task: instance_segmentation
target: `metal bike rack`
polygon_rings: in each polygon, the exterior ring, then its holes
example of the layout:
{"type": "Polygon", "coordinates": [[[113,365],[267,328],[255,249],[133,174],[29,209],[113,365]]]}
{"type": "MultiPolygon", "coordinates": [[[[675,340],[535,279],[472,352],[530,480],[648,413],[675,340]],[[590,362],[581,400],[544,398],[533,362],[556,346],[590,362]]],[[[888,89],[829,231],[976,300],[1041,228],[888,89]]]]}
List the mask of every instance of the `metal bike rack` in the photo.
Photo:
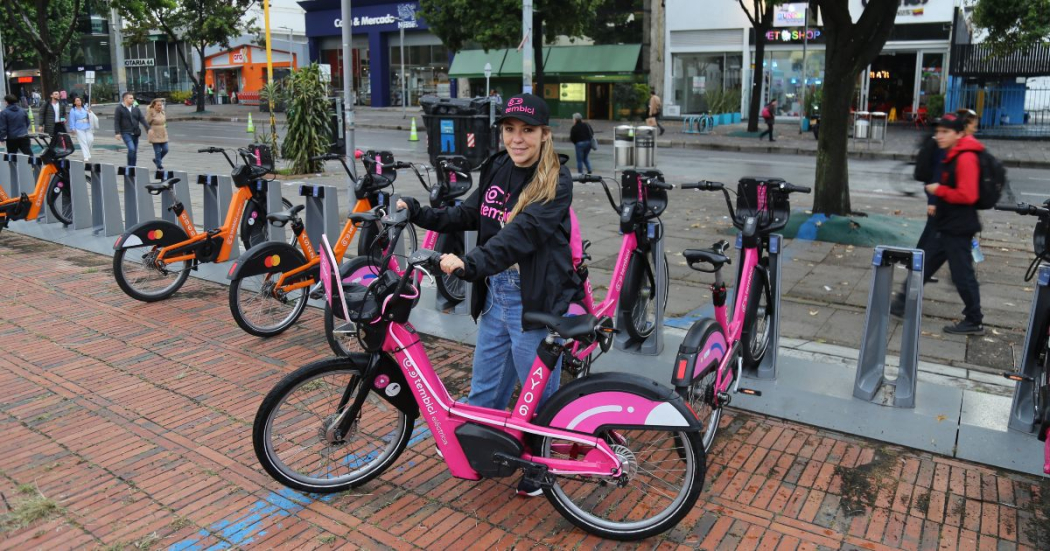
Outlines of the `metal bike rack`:
{"type": "MultiPolygon", "coordinates": [[[[779,320],[781,309],[781,253],[783,245],[783,236],[779,234],[770,234],[769,239],[768,262],[770,292],[773,310],[770,321],[769,332],[769,342],[764,356],[759,365],[754,367],[744,366],[742,373],[744,377],[755,379],[776,380],[777,359],[779,344],[779,320]]],[[[742,249],[742,236],[738,234],[737,243],[737,248],[742,249]]],[[[743,267],[743,254],[740,254],[739,266],[743,267]]]]}
{"type": "MultiPolygon", "coordinates": [[[[256,181],[256,185],[263,185],[267,186],[267,212],[272,214],[281,212],[285,210],[282,200],[283,196],[281,183],[278,180],[266,181],[256,181]]],[[[285,235],[285,229],[268,223],[268,236],[269,240],[274,241],[286,242],[285,235]]],[[[337,201],[336,202],[336,208],[333,212],[338,216],[337,201]]],[[[334,186],[332,192],[333,196],[337,196],[334,186]]],[[[263,223],[267,223],[264,219],[263,223]]]]}
{"type": "MultiPolygon", "coordinates": [[[[305,197],[305,215],[304,222],[307,234],[312,243],[320,245],[322,233],[334,236],[339,234],[340,230],[338,216],[338,197],[336,188],[332,186],[308,184],[302,184],[300,188],[300,196],[305,197]]],[[[283,208],[278,206],[277,212],[283,208]]],[[[277,202],[280,206],[280,197],[277,202]]]]}
{"type": "MultiPolygon", "coordinates": [[[[466,292],[464,300],[458,303],[452,303],[442,296],[440,292],[435,292],[435,308],[439,313],[443,313],[459,315],[469,315],[473,291],[473,284],[467,282],[465,286],[466,292]]],[[[477,239],[477,232],[467,230],[464,234],[464,254],[476,247],[477,239]]]]}
{"type": "MultiPolygon", "coordinates": [[[[182,203],[188,216],[193,220],[189,188],[188,174],[184,171],[156,170],[154,176],[155,180],[162,181],[171,178],[178,178],[180,181],[173,186],[173,191],[177,200],[182,203]]],[[[174,201],[169,193],[161,193],[161,218],[177,225],[179,220],[170,209],[173,205],[174,201]]]]}
{"type": "Polygon", "coordinates": [[[873,401],[881,385],[894,386],[893,407],[914,408],[917,379],[917,370],[923,288],[924,255],[923,250],[881,246],[875,248],[873,259],[875,269],[869,294],[864,330],[854,388],[853,396],[862,400],[873,401]],[[905,283],[905,308],[903,320],[899,373],[894,381],[887,380],[885,376],[885,364],[888,330],[890,319],[890,304],[893,294],[893,277],[896,264],[903,264],[908,270],[905,283]]]}
{"type": "MultiPolygon", "coordinates": [[[[662,299],[667,292],[662,287],[667,274],[665,274],[666,266],[663,260],[664,256],[663,231],[662,225],[658,222],[648,222],[648,229],[649,235],[652,243],[651,257],[654,269],[656,305],[655,329],[649,337],[640,342],[632,339],[626,331],[621,331],[616,334],[614,340],[614,347],[618,350],[642,355],[655,356],[660,354],[663,349],[663,326],[665,305],[662,299]]],[[[618,310],[614,326],[622,329],[628,321],[624,319],[622,313],[618,310]]]]}
{"type": "Polygon", "coordinates": [[[125,226],[129,228],[141,222],[156,219],[153,201],[145,187],[149,182],[149,172],[147,168],[130,166],[118,166],[117,173],[124,178],[124,214],[125,226]]]}
{"type": "MultiPolygon", "coordinates": [[[[19,194],[24,193],[31,193],[35,186],[38,170],[38,160],[34,157],[18,154],[16,154],[16,168],[18,175],[17,180],[19,188],[15,192],[19,194]]],[[[12,197],[18,196],[11,193],[12,197]]]]}
{"type": "Polygon", "coordinates": [[[1026,433],[1034,433],[1036,429],[1034,416],[1033,389],[1040,371],[1039,359],[1041,351],[1041,330],[1050,319],[1050,265],[1044,264],[1039,267],[1037,285],[1033,294],[1033,299],[1019,372],[1031,380],[1017,382],[1013,396],[1008,425],[1008,429],[1026,433]]]}
{"type": "Polygon", "coordinates": [[[83,161],[68,161],[69,173],[70,199],[72,203],[72,226],[74,230],[92,228],[91,201],[85,171],[90,167],[82,162],[83,161]]]}
{"type": "Polygon", "coordinates": [[[2,185],[5,191],[10,198],[15,198],[19,196],[21,192],[21,187],[19,181],[21,171],[19,167],[22,162],[19,160],[20,154],[14,153],[4,153],[3,160],[7,163],[8,169],[8,177],[0,181],[0,185],[2,185]]]}
{"type": "Polygon", "coordinates": [[[212,175],[198,175],[197,183],[203,186],[203,226],[205,230],[220,228],[233,197],[232,180],[230,176],[212,175]]]}
{"type": "Polygon", "coordinates": [[[122,234],[124,228],[121,216],[120,205],[117,187],[117,166],[105,164],[91,164],[91,179],[92,223],[96,233],[102,232],[105,237],[122,234]]]}

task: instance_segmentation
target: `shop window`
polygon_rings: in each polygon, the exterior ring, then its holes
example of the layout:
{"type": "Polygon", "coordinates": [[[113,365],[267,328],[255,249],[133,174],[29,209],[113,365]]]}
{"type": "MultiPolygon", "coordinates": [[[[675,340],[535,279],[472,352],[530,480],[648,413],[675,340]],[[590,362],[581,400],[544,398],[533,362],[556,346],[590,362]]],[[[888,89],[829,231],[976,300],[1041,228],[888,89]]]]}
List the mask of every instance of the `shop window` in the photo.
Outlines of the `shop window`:
{"type": "MultiPolygon", "coordinates": [[[[673,93],[674,103],[681,106],[681,113],[692,113],[709,112],[716,95],[729,91],[741,91],[741,76],[742,56],[737,54],[714,53],[716,54],[678,54],[673,56],[673,93]]],[[[734,106],[730,110],[736,110],[734,106]]]]}
{"type": "Polygon", "coordinates": [[[778,99],[777,115],[800,116],[804,107],[802,102],[804,86],[806,96],[811,97],[822,85],[824,72],[825,56],[824,51],[809,51],[805,57],[805,67],[803,67],[803,51],[800,49],[788,51],[773,51],[768,53],[764,65],[766,80],[766,102],[778,99]]]}

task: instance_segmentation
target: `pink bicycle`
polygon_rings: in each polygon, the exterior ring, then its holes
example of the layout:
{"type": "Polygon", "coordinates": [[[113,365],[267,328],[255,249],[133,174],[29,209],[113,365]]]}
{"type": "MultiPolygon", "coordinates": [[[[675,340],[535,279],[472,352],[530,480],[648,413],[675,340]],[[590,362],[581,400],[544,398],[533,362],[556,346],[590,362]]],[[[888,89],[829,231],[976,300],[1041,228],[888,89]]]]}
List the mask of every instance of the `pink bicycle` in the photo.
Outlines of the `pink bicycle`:
{"type": "Polygon", "coordinates": [[[737,209],[733,207],[728,191],[722,183],[705,181],[681,185],[682,189],[693,189],[722,192],[735,227],[741,230],[743,264],[738,275],[732,320],[727,317],[727,288],[721,272],[722,266],[732,261],[724,254],[729,245],[725,240],[715,243],[711,249],[686,249],[683,254],[692,269],[715,275],[715,284],[711,287],[716,319],[702,318],[693,323],[679,348],[671,383],[688,402],[704,426],[703,444],[705,451],[710,450],[720,421],[722,408],[731,402],[730,391],[761,396],[760,392],[739,387],[743,366],[757,366],[769,351],[771,319],[774,314],[769,278],[768,252],[770,234],[786,226],[790,213],[789,194],[795,192],[810,193],[810,188],[796,186],[778,179],[759,179],[745,178],[740,181],[737,192],[737,209]]]}
{"type": "MultiPolygon", "coordinates": [[[[528,380],[511,412],[472,406],[454,401],[433,369],[421,339],[408,320],[419,291],[413,275],[437,270],[440,253],[421,249],[410,256],[403,274],[388,268],[370,286],[344,285],[326,237],[322,239],[322,278],[329,305],[348,321],[339,329],[354,333],[365,352],[311,363],[282,379],[264,399],[253,424],[254,451],[265,470],[283,485],[305,492],[332,493],[360,486],[389,469],[408,444],[416,418],[422,415],[452,476],[468,480],[509,477],[522,469],[527,479],[538,484],[558,512],[579,527],[598,536],[624,540],[641,539],[670,529],[694,506],[704,483],[705,459],[698,421],[680,396],[653,381],[629,374],[605,373],[577,379],[559,390],[539,409],[536,404],[556,362],[577,342],[609,347],[613,334],[590,315],[570,317],[530,313],[531,321],[546,325],[551,333],[540,346],[528,380]]],[[[397,231],[409,222],[406,211],[385,215],[383,224],[397,231]]]]}
{"type": "MultiPolygon", "coordinates": [[[[657,299],[666,304],[669,284],[666,256],[660,259],[653,258],[653,241],[662,238],[662,225],[658,218],[667,206],[667,190],[673,189],[673,185],[664,182],[662,174],[656,170],[644,171],[626,170],[621,177],[621,199],[618,205],[604,178],[596,175],[578,175],[573,178],[575,182],[601,184],[614,211],[620,214],[620,229],[623,237],[606,296],[600,304],[595,302],[592,285],[583,266],[584,291],[578,308],[574,307],[569,313],[589,313],[600,319],[611,319],[616,317],[617,306],[626,326],[618,329],[623,330],[635,340],[644,340],[655,330],[657,299]],[[664,263],[663,295],[658,298],[654,266],[657,261],[664,263]]],[[[588,373],[590,365],[596,357],[591,356],[598,344],[575,343],[571,356],[567,357],[563,367],[575,375],[588,373]]],[[[584,249],[590,244],[584,241],[584,249]]]]}

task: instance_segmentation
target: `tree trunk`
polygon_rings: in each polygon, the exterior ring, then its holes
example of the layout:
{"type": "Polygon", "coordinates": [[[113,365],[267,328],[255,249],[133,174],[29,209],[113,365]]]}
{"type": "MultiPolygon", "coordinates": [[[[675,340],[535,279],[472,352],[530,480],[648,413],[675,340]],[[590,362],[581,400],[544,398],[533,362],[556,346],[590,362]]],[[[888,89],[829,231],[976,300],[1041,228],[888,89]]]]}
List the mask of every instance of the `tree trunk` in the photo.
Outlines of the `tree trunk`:
{"type": "Polygon", "coordinates": [[[49,102],[51,92],[60,90],[60,70],[58,57],[49,52],[39,51],[40,72],[42,89],[42,97],[49,102]]]}
{"type": "Polygon", "coordinates": [[[851,124],[850,107],[856,83],[856,76],[852,71],[852,67],[839,68],[834,64],[837,60],[834,50],[828,50],[825,75],[840,75],[834,78],[826,78],[824,82],[819,137],[816,163],[815,188],[813,211],[830,215],[847,215],[851,213],[847,152],[849,124],[851,124]]]}
{"type": "Polygon", "coordinates": [[[754,64],[755,68],[752,72],[752,83],[750,99],[750,103],[748,111],[748,121],[747,132],[758,132],[759,118],[759,114],[762,100],[761,96],[764,73],[763,60],[764,62],[765,38],[765,29],[756,28],[755,53],[754,64]]]}

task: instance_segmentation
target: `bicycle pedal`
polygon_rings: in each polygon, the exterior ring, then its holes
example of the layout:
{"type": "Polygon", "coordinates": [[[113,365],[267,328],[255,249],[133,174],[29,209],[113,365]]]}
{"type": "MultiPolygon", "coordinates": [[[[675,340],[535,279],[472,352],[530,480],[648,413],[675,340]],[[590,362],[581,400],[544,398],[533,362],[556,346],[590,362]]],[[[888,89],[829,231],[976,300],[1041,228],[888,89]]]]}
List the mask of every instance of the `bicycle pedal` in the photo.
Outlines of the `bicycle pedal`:
{"type": "Polygon", "coordinates": [[[1003,372],[1002,374],[1004,378],[1016,382],[1034,382],[1033,378],[1017,372],[1003,372]]]}
{"type": "Polygon", "coordinates": [[[738,388],[738,392],[748,395],[759,397],[762,397],[762,392],[754,389],[744,388],[738,388]]]}

